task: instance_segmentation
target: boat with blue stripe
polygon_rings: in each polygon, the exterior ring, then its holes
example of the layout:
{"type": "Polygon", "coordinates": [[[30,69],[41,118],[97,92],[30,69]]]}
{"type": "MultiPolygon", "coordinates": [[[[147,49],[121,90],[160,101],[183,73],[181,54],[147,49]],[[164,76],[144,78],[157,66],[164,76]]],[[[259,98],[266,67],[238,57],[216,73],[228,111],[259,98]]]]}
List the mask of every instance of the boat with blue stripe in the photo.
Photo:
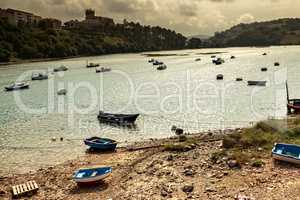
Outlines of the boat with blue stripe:
{"type": "Polygon", "coordinates": [[[81,184],[88,183],[96,183],[103,180],[111,175],[112,171],[112,168],[110,167],[104,167],[94,166],[96,167],[86,168],[82,168],[76,171],[73,176],[73,180],[77,183],[81,184]]]}

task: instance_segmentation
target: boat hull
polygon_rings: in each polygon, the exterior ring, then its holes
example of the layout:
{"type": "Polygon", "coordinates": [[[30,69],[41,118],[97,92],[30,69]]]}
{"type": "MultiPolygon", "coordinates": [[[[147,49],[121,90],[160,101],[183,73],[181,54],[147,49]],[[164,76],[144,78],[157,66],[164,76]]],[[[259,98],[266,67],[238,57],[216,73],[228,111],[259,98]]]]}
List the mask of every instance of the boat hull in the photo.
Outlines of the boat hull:
{"type": "Polygon", "coordinates": [[[275,145],[272,150],[272,155],[273,159],[299,165],[300,163],[300,146],[296,145],[288,144],[275,144],[275,145]]]}
{"type": "Polygon", "coordinates": [[[266,81],[248,81],[248,86],[266,86],[266,81]]]}
{"type": "Polygon", "coordinates": [[[13,91],[18,90],[29,89],[29,85],[25,85],[27,86],[17,87],[5,87],[5,90],[8,91],[13,91]]]}
{"type": "Polygon", "coordinates": [[[103,180],[111,175],[112,171],[112,168],[110,167],[101,167],[97,168],[94,168],[80,169],[74,173],[73,178],[74,181],[79,184],[89,184],[96,183],[103,180]]]}
{"type": "Polygon", "coordinates": [[[100,123],[110,123],[122,125],[130,124],[134,124],[136,120],[139,116],[139,114],[128,115],[118,114],[100,113],[99,112],[98,119],[100,123]]]}
{"type": "Polygon", "coordinates": [[[115,151],[116,147],[117,147],[117,143],[116,141],[104,138],[101,138],[94,137],[84,140],[85,145],[89,146],[91,148],[96,150],[107,151],[115,151]],[[98,142],[98,141],[102,141],[103,142],[98,142]]]}
{"type": "Polygon", "coordinates": [[[281,154],[272,153],[272,155],[273,159],[285,162],[287,162],[295,164],[300,165],[300,159],[296,159],[291,157],[280,155],[281,154]]]}

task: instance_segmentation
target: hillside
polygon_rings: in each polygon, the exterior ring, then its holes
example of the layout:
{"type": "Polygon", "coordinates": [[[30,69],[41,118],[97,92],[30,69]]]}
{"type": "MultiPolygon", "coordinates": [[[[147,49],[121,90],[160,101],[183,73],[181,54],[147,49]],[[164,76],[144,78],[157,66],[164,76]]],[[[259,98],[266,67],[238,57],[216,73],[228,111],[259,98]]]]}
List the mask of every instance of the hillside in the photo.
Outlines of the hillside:
{"type": "Polygon", "coordinates": [[[33,59],[54,58],[58,58],[74,56],[85,56],[106,54],[113,53],[138,52],[145,51],[153,51],[177,49],[181,49],[185,47],[186,38],[182,35],[170,30],[164,28],[158,27],[143,26],[138,23],[117,24],[108,28],[104,27],[92,30],[88,29],[74,29],[70,30],[64,29],[57,30],[40,25],[36,27],[30,27],[25,25],[21,26],[13,26],[4,21],[0,21],[0,62],[6,62],[18,59],[33,59]]]}
{"type": "Polygon", "coordinates": [[[276,20],[264,22],[257,22],[249,24],[240,24],[233,27],[226,31],[220,32],[215,33],[215,36],[211,37],[208,43],[204,46],[211,47],[250,46],[258,46],[281,45],[300,45],[300,19],[280,19],[276,20]]]}

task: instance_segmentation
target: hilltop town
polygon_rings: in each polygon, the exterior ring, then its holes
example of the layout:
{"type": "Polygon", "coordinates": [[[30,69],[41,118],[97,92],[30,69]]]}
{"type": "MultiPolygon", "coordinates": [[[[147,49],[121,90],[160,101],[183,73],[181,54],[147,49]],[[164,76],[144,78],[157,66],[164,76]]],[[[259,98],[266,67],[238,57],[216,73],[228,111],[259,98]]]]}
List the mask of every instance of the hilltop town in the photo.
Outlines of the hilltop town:
{"type": "Polygon", "coordinates": [[[102,54],[132,52],[153,51],[179,49],[185,48],[186,44],[186,38],[182,35],[172,30],[159,27],[144,26],[138,23],[125,21],[121,24],[115,23],[113,19],[105,17],[96,16],[95,10],[89,9],[85,10],[85,19],[81,21],[77,20],[72,20],[68,21],[63,24],[60,20],[51,18],[44,18],[31,13],[10,9],[0,9],[0,62],[4,62],[17,61],[21,59],[38,59],[59,58],[79,56],[101,55],[102,54]]]}

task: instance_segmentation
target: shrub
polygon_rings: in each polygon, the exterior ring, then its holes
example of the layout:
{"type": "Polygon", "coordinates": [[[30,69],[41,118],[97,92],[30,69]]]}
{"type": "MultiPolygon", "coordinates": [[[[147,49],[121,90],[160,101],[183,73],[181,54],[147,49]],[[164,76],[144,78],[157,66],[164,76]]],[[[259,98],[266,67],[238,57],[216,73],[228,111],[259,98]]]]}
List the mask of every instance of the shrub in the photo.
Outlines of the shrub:
{"type": "Polygon", "coordinates": [[[256,160],[252,162],[251,166],[254,167],[261,168],[265,163],[261,160],[256,160]]]}

